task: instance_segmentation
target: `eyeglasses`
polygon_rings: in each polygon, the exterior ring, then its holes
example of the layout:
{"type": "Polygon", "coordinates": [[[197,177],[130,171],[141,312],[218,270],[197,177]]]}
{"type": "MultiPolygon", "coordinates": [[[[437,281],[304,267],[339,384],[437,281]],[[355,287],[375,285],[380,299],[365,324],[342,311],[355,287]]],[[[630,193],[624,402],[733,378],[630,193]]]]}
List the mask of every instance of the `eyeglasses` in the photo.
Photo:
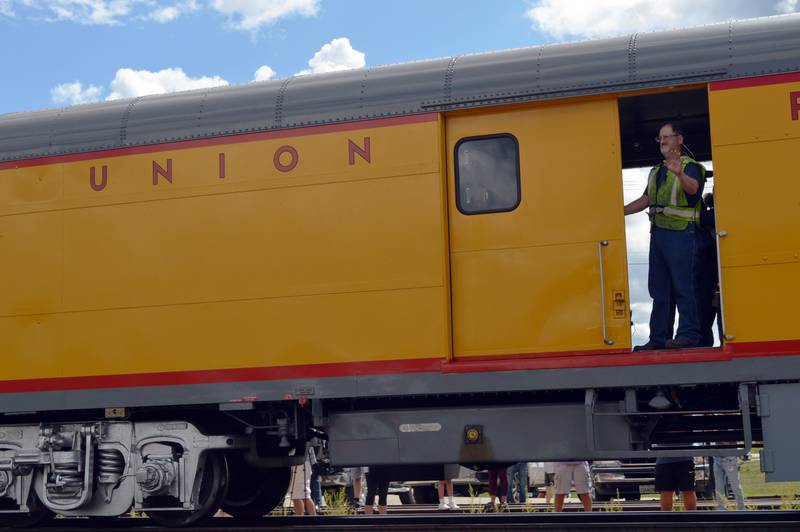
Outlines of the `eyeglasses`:
{"type": "Polygon", "coordinates": [[[656,143],[660,143],[665,139],[672,137],[680,136],[682,134],[678,133],[674,133],[669,135],[659,136],[655,137],[654,139],[656,143]]]}

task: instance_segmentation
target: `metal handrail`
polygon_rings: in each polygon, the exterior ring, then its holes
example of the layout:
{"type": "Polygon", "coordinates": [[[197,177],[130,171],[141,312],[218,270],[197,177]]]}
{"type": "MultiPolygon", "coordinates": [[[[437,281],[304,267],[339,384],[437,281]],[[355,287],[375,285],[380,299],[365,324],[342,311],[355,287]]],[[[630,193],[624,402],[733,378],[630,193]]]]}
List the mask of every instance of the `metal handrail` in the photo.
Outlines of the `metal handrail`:
{"type": "Polygon", "coordinates": [[[614,345],[614,340],[608,337],[607,328],[605,294],[604,278],[603,257],[603,248],[609,245],[608,240],[598,241],[599,266],[601,301],[601,310],[602,326],[603,340],[606,345],[614,345]]]}

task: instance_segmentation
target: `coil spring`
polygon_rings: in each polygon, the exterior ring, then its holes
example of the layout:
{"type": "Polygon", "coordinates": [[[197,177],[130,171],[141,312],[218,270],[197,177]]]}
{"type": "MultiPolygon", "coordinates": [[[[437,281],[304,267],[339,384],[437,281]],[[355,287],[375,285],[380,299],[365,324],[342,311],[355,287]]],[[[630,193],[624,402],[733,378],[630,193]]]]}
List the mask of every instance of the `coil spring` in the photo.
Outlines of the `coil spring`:
{"type": "Polygon", "coordinates": [[[54,466],[54,470],[59,486],[63,488],[83,488],[83,477],[79,470],[79,463],[66,463],[64,464],[58,464],[54,466]]]}
{"type": "Polygon", "coordinates": [[[98,449],[96,455],[96,468],[98,472],[98,482],[103,483],[114,483],[123,475],[125,468],[125,460],[121,452],[115,449],[98,449]]]}

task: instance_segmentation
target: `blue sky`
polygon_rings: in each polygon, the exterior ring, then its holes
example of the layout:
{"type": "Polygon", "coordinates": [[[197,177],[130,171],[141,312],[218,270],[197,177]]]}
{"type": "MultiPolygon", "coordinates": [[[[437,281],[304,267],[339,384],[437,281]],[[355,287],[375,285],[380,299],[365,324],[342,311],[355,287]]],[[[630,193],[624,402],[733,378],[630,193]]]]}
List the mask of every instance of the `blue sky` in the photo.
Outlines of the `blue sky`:
{"type": "Polygon", "coordinates": [[[659,0],[380,0],[0,0],[0,66],[7,82],[0,85],[0,114],[83,102],[228,83],[253,82],[258,67],[276,77],[287,77],[305,70],[319,72],[334,69],[385,64],[443,56],[605,36],[797,11],[799,0],[659,0]],[[308,63],[318,53],[316,65],[308,63]]]}

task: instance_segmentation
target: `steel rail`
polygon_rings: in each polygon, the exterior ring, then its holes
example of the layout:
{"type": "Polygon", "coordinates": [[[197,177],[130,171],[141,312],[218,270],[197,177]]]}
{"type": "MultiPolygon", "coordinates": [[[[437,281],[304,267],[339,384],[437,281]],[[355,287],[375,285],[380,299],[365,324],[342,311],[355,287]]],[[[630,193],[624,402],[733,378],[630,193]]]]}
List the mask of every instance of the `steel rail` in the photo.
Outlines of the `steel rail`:
{"type": "MultiPolygon", "coordinates": [[[[205,525],[180,529],[186,531],[204,531],[237,532],[263,529],[298,530],[348,530],[363,531],[372,528],[378,530],[429,531],[456,530],[541,530],[613,529],[618,532],[659,528],[694,530],[800,530],[800,511],[771,511],[671,512],[567,512],[563,513],[541,512],[509,512],[490,514],[455,514],[449,513],[402,515],[319,516],[315,517],[271,516],[256,520],[236,521],[230,518],[216,518],[205,525]]],[[[153,529],[152,522],[147,519],[120,518],[112,523],[80,519],[60,519],[52,521],[45,529],[73,532],[153,529]]]]}

